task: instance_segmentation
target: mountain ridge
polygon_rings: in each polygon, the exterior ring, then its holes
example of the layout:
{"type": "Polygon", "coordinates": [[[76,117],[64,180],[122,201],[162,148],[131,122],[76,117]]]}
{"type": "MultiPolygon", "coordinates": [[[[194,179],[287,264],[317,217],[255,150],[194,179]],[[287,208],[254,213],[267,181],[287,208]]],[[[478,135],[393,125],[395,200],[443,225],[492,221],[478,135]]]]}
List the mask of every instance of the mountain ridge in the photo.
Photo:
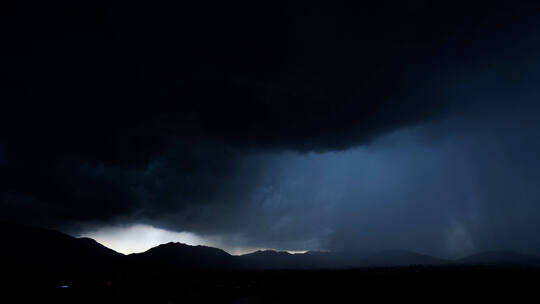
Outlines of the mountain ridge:
{"type": "Polygon", "coordinates": [[[381,251],[365,257],[359,257],[351,253],[319,251],[292,254],[288,252],[268,249],[256,251],[242,255],[234,256],[219,248],[201,245],[193,246],[178,242],[170,242],[151,248],[144,252],[125,255],[111,249],[90,238],[76,238],[54,230],[12,224],[0,223],[0,237],[10,246],[4,246],[0,252],[2,260],[23,267],[57,268],[62,269],[92,267],[108,267],[128,264],[146,267],[168,267],[188,269],[315,269],[382,267],[435,266],[470,266],[474,265],[495,266],[503,265],[540,266],[540,257],[508,251],[485,251],[453,260],[444,259],[411,251],[398,249],[381,251]]]}
{"type": "Polygon", "coordinates": [[[456,264],[469,265],[529,265],[540,266],[540,257],[519,253],[514,251],[502,250],[492,250],[480,252],[460,258],[454,261],[456,264]]]}

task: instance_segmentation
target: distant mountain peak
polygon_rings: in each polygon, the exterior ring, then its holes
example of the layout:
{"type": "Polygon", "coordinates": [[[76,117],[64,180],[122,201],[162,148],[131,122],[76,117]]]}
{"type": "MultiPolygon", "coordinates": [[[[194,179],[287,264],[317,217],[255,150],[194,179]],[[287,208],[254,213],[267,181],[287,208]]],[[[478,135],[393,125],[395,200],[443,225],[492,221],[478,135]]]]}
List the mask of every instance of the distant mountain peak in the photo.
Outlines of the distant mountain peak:
{"type": "Polygon", "coordinates": [[[263,250],[258,250],[254,252],[242,255],[245,256],[291,256],[292,254],[288,253],[290,252],[282,251],[278,251],[270,249],[267,249],[263,250]]]}
{"type": "Polygon", "coordinates": [[[155,247],[148,249],[150,250],[156,248],[170,248],[187,247],[191,247],[191,246],[184,243],[178,242],[170,242],[162,244],[161,244],[155,247]]]}

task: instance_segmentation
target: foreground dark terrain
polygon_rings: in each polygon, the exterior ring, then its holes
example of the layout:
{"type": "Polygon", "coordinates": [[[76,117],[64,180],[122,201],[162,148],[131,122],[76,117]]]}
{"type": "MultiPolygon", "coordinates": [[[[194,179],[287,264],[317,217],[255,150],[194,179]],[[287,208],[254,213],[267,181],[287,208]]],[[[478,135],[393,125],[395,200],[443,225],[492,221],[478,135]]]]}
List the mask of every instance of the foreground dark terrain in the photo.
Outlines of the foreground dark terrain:
{"type": "Polygon", "coordinates": [[[322,253],[292,254],[264,251],[237,257],[215,248],[171,243],[156,247],[144,253],[125,256],[109,249],[90,239],[78,239],[50,230],[2,224],[2,236],[5,245],[2,249],[2,303],[261,303],[356,302],[389,300],[438,302],[442,300],[465,301],[503,300],[509,302],[538,299],[540,272],[536,258],[507,252],[486,252],[455,261],[448,261],[404,251],[389,251],[358,261],[322,253]]]}
{"type": "Polygon", "coordinates": [[[305,270],[231,271],[168,271],[164,269],[151,271],[105,272],[78,274],[59,274],[43,276],[39,273],[29,273],[22,276],[9,278],[14,285],[4,292],[4,303],[296,303],[325,302],[329,303],[350,301],[359,302],[366,300],[407,300],[437,302],[443,300],[468,301],[504,300],[510,302],[521,300],[538,300],[539,271],[530,269],[459,267],[444,268],[406,267],[408,268],[393,268],[311,271],[305,270]]]}

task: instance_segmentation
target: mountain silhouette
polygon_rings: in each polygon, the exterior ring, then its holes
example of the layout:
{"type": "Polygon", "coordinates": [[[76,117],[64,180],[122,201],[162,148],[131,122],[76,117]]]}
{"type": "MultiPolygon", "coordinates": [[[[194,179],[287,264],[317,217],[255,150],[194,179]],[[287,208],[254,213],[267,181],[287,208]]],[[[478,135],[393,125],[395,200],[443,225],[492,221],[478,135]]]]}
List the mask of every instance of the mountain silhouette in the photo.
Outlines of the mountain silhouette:
{"type": "Polygon", "coordinates": [[[359,266],[373,267],[377,267],[381,266],[386,267],[411,266],[436,266],[443,265],[451,263],[451,261],[446,260],[426,255],[404,250],[386,250],[370,256],[360,261],[359,266]]]}
{"type": "Polygon", "coordinates": [[[247,268],[256,268],[279,269],[290,269],[309,268],[313,266],[313,259],[310,257],[303,254],[292,254],[284,251],[264,250],[260,250],[255,252],[242,255],[243,256],[238,257],[241,262],[241,265],[247,268]]]}
{"type": "Polygon", "coordinates": [[[391,250],[383,251],[362,259],[353,254],[311,251],[301,254],[292,254],[285,252],[279,252],[271,250],[263,250],[241,256],[245,265],[258,268],[281,268],[298,269],[321,268],[344,268],[367,267],[385,267],[416,266],[420,265],[427,266],[432,266],[443,265],[451,263],[450,261],[409,251],[401,250],[391,250]]]}
{"type": "Polygon", "coordinates": [[[131,263],[136,263],[148,266],[171,266],[177,268],[193,269],[194,268],[231,268],[236,265],[234,257],[221,249],[204,246],[193,246],[175,242],[170,242],[150,249],[142,253],[131,254],[127,257],[131,263]]]}
{"type": "Polygon", "coordinates": [[[456,264],[465,265],[488,265],[492,266],[499,265],[521,265],[536,266],[540,266],[540,258],[535,256],[527,255],[514,252],[510,251],[487,251],[467,256],[462,258],[455,261],[456,264]]]}
{"type": "Polygon", "coordinates": [[[121,261],[123,255],[98,243],[94,240],[89,238],[76,238],[53,230],[6,223],[0,223],[0,237],[3,243],[0,253],[0,260],[6,265],[5,269],[25,269],[25,268],[57,271],[74,270],[84,268],[108,267],[112,264],[116,264],[121,261]]]}
{"type": "Polygon", "coordinates": [[[387,250],[362,258],[353,253],[337,252],[311,251],[304,253],[292,254],[287,252],[270,250],[261,250],[239,256],[233,256],[221,249],[204,246],[193,246],[174,242],[163,244],[140,253],[125,255],[116,252],[89,238],[77,238],[52,230],[5,223],[0,223],[0,236],[3,242],[0,258],[4,270],[18,272],[25,270],[53,273],[126,269],[148,268],[165,269],[329,269],[372,267],[433,266],[447,266],[489,265],[493,266],[508,265],[540,266],[540,258],[508,251],[488,251],[472,255],[456,260],[448,260],[404,250],[387,250]]]}
{"type": "Polygon", "coordinates": [[[436,266],[448,264],[450,263],[450,261],[441,259],[427,255],[405,250],[385,250],[373,255],[372,255],[361,261],[361,265],[364,266],[374,267],[379,266],[391,267],[406,266],[436,266]]]}

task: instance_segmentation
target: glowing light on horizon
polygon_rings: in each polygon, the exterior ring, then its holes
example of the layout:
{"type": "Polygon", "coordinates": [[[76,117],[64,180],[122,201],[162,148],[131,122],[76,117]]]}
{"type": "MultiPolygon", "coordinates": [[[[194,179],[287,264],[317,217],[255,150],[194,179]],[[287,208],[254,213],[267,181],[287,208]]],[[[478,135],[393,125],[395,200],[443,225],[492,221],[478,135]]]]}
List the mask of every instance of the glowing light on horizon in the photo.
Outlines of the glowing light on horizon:
{"type": "Polygon", "coordinates": [[[171,242],[178,242],[190,245],[200,245],[213,246],[210,242],[190,232],[174,232],[154,227],[150,225],[140,224],[129,226],[124,226],[104,227],[84,232],[79,236],[92,238],[103,245],[121,253],[126,254],[143,252],[158,245],[171,242]]]}
{"type": "Polygon", "coordinates": [[[136,224],[128,226],[121,226],[103,227],[89,230],[80,234],[79,237],[88,237],[93,239],[105,246],[123,254],[139,253],[162,244],[173,242],[178,242],[193,246],[200,245],[214,247],[224,250],[232,255],[241,255],[254,252],[260,250],[266,250],[285,251],[292,254],[299,253],[304,253],[307,251],[289,250],[280,250],[272,248],[245,246],[228,246],[226,240],[219,237],[202,237],[190,232],[175,232],[162,229],[150,225],[142,224],[136,224]]]}

